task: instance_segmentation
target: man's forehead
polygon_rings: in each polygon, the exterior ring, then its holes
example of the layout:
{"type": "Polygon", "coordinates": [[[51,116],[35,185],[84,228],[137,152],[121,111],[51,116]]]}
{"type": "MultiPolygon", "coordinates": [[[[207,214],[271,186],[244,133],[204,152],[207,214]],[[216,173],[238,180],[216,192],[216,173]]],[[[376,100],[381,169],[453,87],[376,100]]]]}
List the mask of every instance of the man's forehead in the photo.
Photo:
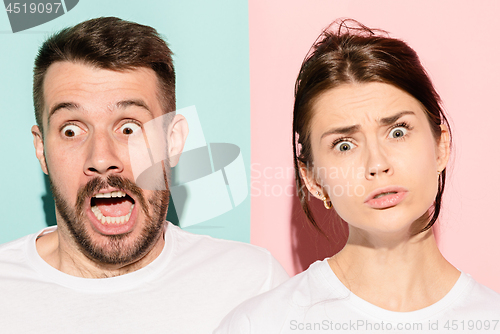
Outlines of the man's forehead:
{"type": "Polygon", "coordinates": [[[49,66],[46,73],[44,83],[45,88],[55,78],[62,79],[66,78],[68,79],[75,78],[75,76],[82,77],[92,78],[94,82],[104,82],[112,78],[116,77],[120,78],[125,76],[134,77],[139,81],[141,80],[147,83],[154,84],[158,84],[158,78],[155,72],[151,68],[145,67],[139,67],[120,69],[114,69],[104,68],[80,61],[58,61],[49,66]]]}
{"type": "Polygon", "coordinates": [[[160,107],[158,78],[155,72],[151,69],[143,67],[118,71],[100,68],[80,62],[73,62],[66,61],[53,63],[48,69],[44,82],[44,98],[45,102],[44,113],[49,116],[60,108],[68,107],[75,110],[84,107],[97,106],[102,107],[104,103],[110,107],[125,107],[134,106],[143,107],[150,112],[160,107]]]}

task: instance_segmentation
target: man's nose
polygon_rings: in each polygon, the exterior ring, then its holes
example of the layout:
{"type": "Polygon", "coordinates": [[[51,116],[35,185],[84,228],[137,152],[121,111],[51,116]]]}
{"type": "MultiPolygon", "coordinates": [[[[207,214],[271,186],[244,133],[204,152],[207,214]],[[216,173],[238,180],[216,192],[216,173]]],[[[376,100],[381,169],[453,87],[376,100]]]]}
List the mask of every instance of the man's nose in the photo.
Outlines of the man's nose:
{"type": "Polygon", "coordinates": [[[123,170],[123,163],[120,158],[117,145],[112,135],[104,132],[100,133],[94,133],[92,137],[89,138],[87,150],[87,157],[84,168],[84,172],[87,176],[104,175],[115,173],[121,173],[123,170]]]}

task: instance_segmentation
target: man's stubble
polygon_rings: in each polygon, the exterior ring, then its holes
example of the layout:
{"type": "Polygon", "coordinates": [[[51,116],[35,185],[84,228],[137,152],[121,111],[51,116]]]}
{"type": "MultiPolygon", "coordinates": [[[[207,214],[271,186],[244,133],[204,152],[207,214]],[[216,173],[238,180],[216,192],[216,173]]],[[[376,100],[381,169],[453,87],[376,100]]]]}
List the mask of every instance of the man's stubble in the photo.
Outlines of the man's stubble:
{"type": "Polygon", "coordinates": [[[66,228],[81,252],[90,259],[96,262],[107,265],[124,265],[132,263],[144,257],[151,249],[160,237],[164,230],[165,219],[169,201],[169,190],[155,190],[148,199],[149,207],[146,203],[145,197],[141,188],[131,181],[116,175],[111,175],[104,179],[96,177],[88,182],[78,190],[76,205],[73,207],[64,199],[49,174],[50,183],[56,206],[66,228]],[[129,233],[114,235],[105,235],[105,243],[94,240],[87,229],[90,224],[85,224],[85,220],[89,221],[83,210],[84,202],[101,190],[110,187],[134,194],[141,207],[145,218],[143,229],[134,241],[129,233]]]}

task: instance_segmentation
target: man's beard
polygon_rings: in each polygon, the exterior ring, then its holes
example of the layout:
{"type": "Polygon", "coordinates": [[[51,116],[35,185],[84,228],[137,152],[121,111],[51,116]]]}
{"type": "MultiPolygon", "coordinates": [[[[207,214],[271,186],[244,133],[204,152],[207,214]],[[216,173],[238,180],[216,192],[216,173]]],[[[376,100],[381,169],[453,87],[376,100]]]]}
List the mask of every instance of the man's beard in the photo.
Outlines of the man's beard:
{"type": "Polygon", "coordinates": [[[99,177],[95,177],[79,189],[76,204],[74,208],[64,199],[49,175],[50,183],[56,206],[61,217],[64,221],[68,230],[82,253],[92,260],[103,264],[118,265],[123,265],[135,262],[147,254],[160,237],[162,233],[169,201],[169,190],[155,190],[148,200],[149,208],[146,204],[146,200],[141,189],[131,181],[115,175],[111,175],[105,180],[99,177]],[[140,205],[145,218],[143,229],[139,236],[133,237],[128,233],[117,235],[101,235],[100,240],[105,236],[106,241],[94,240],[85,226],[86,216],[83,208],[86,200],[104,188],[113,188],[134,194],[140,205]]]}

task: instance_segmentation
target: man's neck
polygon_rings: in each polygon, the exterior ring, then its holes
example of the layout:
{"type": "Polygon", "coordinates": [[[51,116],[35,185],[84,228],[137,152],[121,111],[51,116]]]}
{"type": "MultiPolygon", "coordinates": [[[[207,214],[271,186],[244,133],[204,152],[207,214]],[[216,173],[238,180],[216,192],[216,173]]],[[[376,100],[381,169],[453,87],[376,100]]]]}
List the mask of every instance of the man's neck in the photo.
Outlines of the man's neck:
{"type": "Polygon", "coordinates": [[[38,238],[36,242],[36,249],[41,258],[50,265],[56,269],[71,276],[86,278],[105,278],[123,275],[140,269],[146,266],[159,256],[163,249],[165,244],[164,233],[159,234],[159,238],[145,255],[137,260],[126,264],[114,265],[103,264],[90,259],[80,251],[75,243],[66,239],[59,229],[54,232],[46,234],[38,238]]]}

